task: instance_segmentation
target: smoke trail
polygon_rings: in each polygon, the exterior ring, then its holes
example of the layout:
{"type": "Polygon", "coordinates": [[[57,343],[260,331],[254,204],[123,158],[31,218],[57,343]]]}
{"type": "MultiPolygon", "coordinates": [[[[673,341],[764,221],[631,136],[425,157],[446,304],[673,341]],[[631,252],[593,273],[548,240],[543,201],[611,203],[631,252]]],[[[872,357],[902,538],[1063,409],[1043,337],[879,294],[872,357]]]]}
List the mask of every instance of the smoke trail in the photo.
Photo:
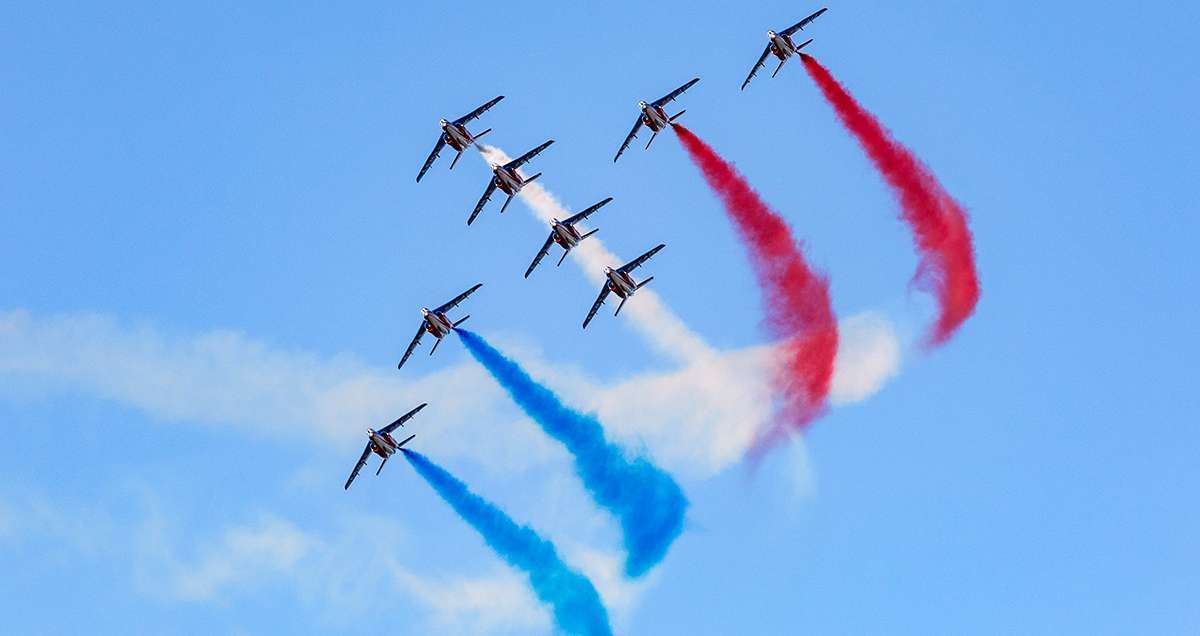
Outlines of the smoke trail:
{"type": "MultiPolygon", "coordinates": [[[[765,299],[765,323],[772,336],[782,340],[780,365],[774,376],[776,390],[782,402],[780,409],[781,421],[799,429],[814,420],[822,411],[830,389],[838,343],[837,323],[831,306],[827,278],[809,267],[786,222],[767,205],[738,172],[709,146],[682,125],[674,124],[675,132],[710,186],[720,198],[747,249],[765,299]]],[[[770,435],[776,437],[785,431],[777,428],[770,435]]]]}
{"type": "Polygon", "coordinates": [[[895,141],[874,116],[863,108],[831,74],[811,56],[800,54],[805,67],[848,130],[853,133],[899,199],[903,218],[912,229],[920,260],[912,282],[920,289],[931,292],[937,297],[940,309],[938,317],[926,339],[926,346],[936,346],[946,342],[973,312],[980,293],[975,264],[972,240],[964,210],[944,189],[933,174],[901,144],[895,141]]]}
{"type": "MultiPolygon", "coordinates": [[[[671,312],[651,288],[639,290],[636,302],[630,302],[623,312],[631,317],[633,326],[640,331],[649,344],[682,364],[709,363],[715,356],[713,349],[699,336],[690,330],[680,318],[671,312]]],[[[618,266],[626,262],[606,249],[599,237],[592,237],[576,246],[572,251],[572,258],[581,268],[590,281],[598,287],[605,282],[603,267],[618,266]]],[[[549,223],[552,218],[564,219],[572,214],[537,181],[524,186],[519,195],[541,221],[549,223]]],[[[502,164],[511,160],[500,148],[479,144],[479,151],[489,163],[502,164]]]]}
{"type": "Polygon", "coordinates": [[[477,334],[463,329],[456,329],[464,344],[477,361],[485,367],[508,393],[515,403],[549,435],[564,445],[574,456],[576,471],[596,503],[614,515],[619,521],[627,553],[625,567],[627,576],[636,577],[646,573],[664,557],[671,544],[681,532],[687,501],[679,485],[666,473],[644,458],[628,458],[620,448],[606,440],[601,423],[592,415],[580,413],[563,404],[557,395],[531,378],[517,363],[506,357],[477,334]]]}
{"type": "Polygon", "coordinates": [[[401,449],[405,457],[418,473],[463,519],[482,535],[489,546],[510,565],[525,572],[536,595],[551,607],[556,624],[565,632],[573,634],[602,635],[612,634],[607,613],[594,586],[586,577],[572,569],[560,559],[553,545],[528,527],[519,525],[494,505],[471,492],[466,485],[419,453],[406,449],[401,449]]]}

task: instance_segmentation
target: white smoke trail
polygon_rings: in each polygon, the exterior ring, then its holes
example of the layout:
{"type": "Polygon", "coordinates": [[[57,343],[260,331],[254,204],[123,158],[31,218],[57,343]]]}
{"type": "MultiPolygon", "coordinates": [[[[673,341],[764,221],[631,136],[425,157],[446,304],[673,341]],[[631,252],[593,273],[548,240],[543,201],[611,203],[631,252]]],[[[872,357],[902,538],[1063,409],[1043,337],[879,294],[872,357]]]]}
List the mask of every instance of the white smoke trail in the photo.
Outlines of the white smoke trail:
{"type": "MultiPolygon", "coordinates": [[[[669,309],[651,288],[638,291],[636,300],[630,302],[624,310],[633,320],[633,325],[656,350],[683,365],[691,365],[710,361],[717,353],[699,335],[690,330],[684,322],[669,309]]],[[[615,267],[627,262],[608,250],[598,237],[592,237],[574,248],[575,260],[589,280],[598,287],[606,281],[602,270],[609,266],[615,267]]],[[[519,195],[539,219],[548,224],[554,218],[563,219],[573,214],[536,181],[523,187],[519,195]]],[[[479,145],[479,151],[492,164],[504,164],[511,160],[505,152],[493,146],[479,145]]]]}

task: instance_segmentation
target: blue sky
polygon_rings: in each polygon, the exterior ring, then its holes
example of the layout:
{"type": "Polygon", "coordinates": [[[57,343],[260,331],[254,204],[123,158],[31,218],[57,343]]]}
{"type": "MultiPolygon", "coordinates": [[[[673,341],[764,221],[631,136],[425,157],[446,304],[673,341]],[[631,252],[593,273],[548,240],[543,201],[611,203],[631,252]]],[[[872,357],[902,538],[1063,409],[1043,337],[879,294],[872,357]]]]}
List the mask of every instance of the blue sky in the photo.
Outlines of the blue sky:
{"type": "Polygon", "coordinates": [[[402,464],[341,490],[367,426],[384,424],[422,400],[431,404],[411,425],[423,452],[557,543],[564,557],[594,577],[620,634],[858,632],[1182,633],[1196,631],[1199,568],[1195,418],[1197,165],[1195,7],[1095,5],[835,5],[811,28],[812,52],[931,167],[971,213],[983,293],[977,313],[945,348],[923,357],[906,346],[928,314],[927,300],[905,291],[916,258],[888,191],[797,63],[737,91],[771,28],[781,28],[817,8],[786,3],[543,3],[407,7],[387,2],[341,10],[314,3],[90,6],[23,2],[0,7],[0,211],[0,423],[0,608],[14,633],[346,632],[350,630],[540,632],[551,625],[518,578],[402,464]],[[829,273],[837,314],[884,323],[900,348],[864,394],[846,400],[750,479],[719,436],[754,421],[732,406],[755,403],[753,386],[701,413],[686,412],[691,376],[645,334],[637,315],[600,315],[584,334],[578,327],[597,289],[573,262],[520,278],[546,231],[524,202],[489,207],[469,230],[464,221],[487,181],[486,163],[466,155],[452,173],[444,156],[419,185],[412,180],[436,137],[436,123],[506,94],[481,124],[510,155],[553,137],[558,142],[534,163],[546,188],[573,210],[614,196],[594,220],[607,249],[626,258],[665,241],[652,267],[658,299],[717,352],[764,345],[754,278],[722,210],[673,138],[610,162],[642,99],[653,99],[695,75],[702,79],[682,100],[687,125],[724,154],[792,224],[815,264],[829,273]],[[621,443],[644,448],[679,477],[691,503],[687,528],[658,570],[636,584],[611,575],[620,556],[615,524],[591,507],[563,451],[541,437],[453,341],[394,370],[424,305],[437,304],[477,281],[486,283],[468,307],[472,328],[504,346],[581,407],[594,408],[621,443]]]}

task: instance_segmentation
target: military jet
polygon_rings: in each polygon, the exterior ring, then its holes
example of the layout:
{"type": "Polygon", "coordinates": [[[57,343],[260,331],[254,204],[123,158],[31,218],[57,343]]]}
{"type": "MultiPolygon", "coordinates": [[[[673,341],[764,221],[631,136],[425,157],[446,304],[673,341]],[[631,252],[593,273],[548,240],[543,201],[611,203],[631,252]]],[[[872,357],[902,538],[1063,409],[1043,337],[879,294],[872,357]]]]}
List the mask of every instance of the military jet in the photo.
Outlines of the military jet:
{"type": "Polygon", "coordinates": [[[518,168],[533,158],[554,143],[553,139],[548,141],[519,157],[503,165],[492,165],[493,175],[484,193],[468,219],[467,224],[471,225],[493,193],[498,188],[508,195],[507,199],[501,209],[501,214],[505,211],[512,198],[528,183],[540,177],[541,172],[526,179],[519,174],[518,168]]]}
{"type": "Polygon", "coordinates": [[[396,368],[400,369],[409,358],[426,332],[432,334],[437,340],[430,352],[431,356],[443,338],[471,316],[466,316],[455,322],[451,322],[444,313],[455,307],[483,285],[480,282],[448,302],[432,310],[421,308],[422,320],[415,335],[396,368]]]}
{"type": "Polygon", "coordinates": [[[763,67],[768,55],[772,54],[780,60],[779,65],[771,76],[775,77],[786,61],[794,54],[812,42],[812,38],[796,46],[790,37],[796,32],[802,29],[825,12],[828,8],[823,8],[799,22],[779,32],[768,30],[767,35],[769,42],[765,49],[741,87],[743,91],[759,69],[763,67]]]}
{"type": "Polygon", "coordinates": [[[562,221],[551,219],[551,232],[525,273],[525,278],[528,278],[532,271],[548,253],[553,243],[557,243],[565,250],[558,262],[559,267],[565,259],[570,250],[585,239],[596,233],[599,229],[594,229],[582,235],[574,224],[582,221],[602,207],[614,199],[609,197],[562,221]]]}
{"type": "Polygon", "coordinates": [[[348,490],[373,451],[383,459],[375,475],[379,475],[388,459],[416,435],[411,435],[398,443],[391,434],[395,429],[401,426],[427,405],[423,403],[412,410],[378,431],[368,428],[367,433],[368,439],[367,444],[344,486],[344,490],[348,490]]]}
{"type": "Polygon", "coordinates": [[[639,101],[638,106],[641,111],[632,129],[620,147],[614,159],[614,164],[627,148],[643,124],[651,129],[652,135],[646,146],[647,150],[658,133],[683,114],[684,110],[672,116],[668,117],[663,107],[675,99],[693,85],[698,82],[700,78],[694,78],[665,96],[652,102],[639,101]]]}
{"type": "Polygon", "coordinates": [[[451,121],[440,119],[440,125],[442,132],[433,150],[421,168],[416,178],[418,183],[437,158],[440,152],[446,145],[450,145],[457,153],[450,166],[451,171],[464,151],[484,135],[491,131],[490,127],[474,136],[466,129],[466,124],[482,114],[504,98],[504,96],[499,96],[458,119],[451,121]]]}
{"type": "Polygon", "coordinates": [[[618,314],[625,303],[635,292],[650,282],[654,277],[650,277],[639,283],[634,280],[630,274],[635,269],[665,247],[665,244],[660,244],[627,264],[615,269],[606,266],[604,273],[607,279],[596,300],[587,315],[583,323],[585,329],[605,300],[610,291],[616,294],[622,299],[614,315],[618,314]]]}

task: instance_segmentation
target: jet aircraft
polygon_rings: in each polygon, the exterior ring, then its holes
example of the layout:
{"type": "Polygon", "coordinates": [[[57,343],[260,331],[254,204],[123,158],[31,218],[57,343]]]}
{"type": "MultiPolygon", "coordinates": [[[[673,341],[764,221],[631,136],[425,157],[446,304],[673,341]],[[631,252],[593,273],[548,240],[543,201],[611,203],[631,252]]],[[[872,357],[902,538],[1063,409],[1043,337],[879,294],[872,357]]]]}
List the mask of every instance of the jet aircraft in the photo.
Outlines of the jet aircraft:
{"type": "Polygon", "coordinates": [[[647,150],[658,133],[683,114],[684,110],[672,116],[667,116],[664,107],[693,85],[698,82],[700,78],[694,78],[661,98],[652,102],[639,101],[638,106],[641,111],[632,129],[620,147],[614,159],[614,164],[627,148],[643,124],[651,129],[652,135],[646,146],[647,150]]]}
{"type": "Polygon", "coordinates": [[[498,188],[509,196],[501,208],[501,214],[505,211],[512,198],[527,184],[540,177],[541,173],[525,178],[519,174],[518,168],[533,158],[554,143],[553,139],[548,141],[519,157],[503,165],[492,165],[493,174],[483,195],[468,218],[467,224],[471,225],[493,193],[498,188]]]}
{"type": "Polygon", "coordinates": [[[344,490],[348,490],[373,451],[383,459],[375,475],[379,475],[388,459],[416,435],[411,435],[398,443],[391,434],[395,429],[401,426],[427,405],[423,403],[412,410],[378,431],[368,428],[367,433],[368,439],[367,444],[344,486],[344,490]]]}
{"type": "Polygon", "coordinates": [[[443,338],[447,335],[456,327],[467,320],[470,316],[466,316],[452,323],[447,317],[445,313],[459,304],[483,285],[480,282],[448,302],[432,310],[421,308],[422,320],[415,335],[396,368],[400,369],[409,358],[426,332],[431,333],[437,340],[430,352],[431,356],[443,338]]]}
{"type": "Polygon", "coordinates": [[[822,8],[799,22],[779,32],[771,30],[767,31],[769,42],[762,54],[741,86],[742,91],[755,75],[759,69],[763,67],[768,56],[772,54],[781,61],[771,77],[775,77],[786,61],[794,54],[812,42],[812,38],[796,46],[791,37],[794,33],[801,30],[825,12],[828,8],[822,8]]]}
{"type": "Polygon", "coordinates": [[[607,297],[610,292],[615,293],[622,299],[614,315],[618,314],[630,296],[653,280],[652,276],[639,283],[634,280],[630,273],[666,246],[664,244],[660,244],[649,251],[626,264],[618,268],[605,267],[604,272],[607,279],[596,300],[587,315],[583,323],[585,329],[607,297]]]}
{"type": "Polygon", "coordinates": [[[565,259],[570,250],[585,239],[596,233],[598,229],[582,234],[575,226],[578,222],[582,221],[608,203],[612,201],[612,197],[609,197],[562,221],[552,218],[550,234],[525,273],[525,278],[528,278],[532,271],[548,253],[553,243],[557,243],[565,250],[558,262],[559,267],[565,259]]]}
{"type": "Polygon", "coordinates": [[[445,145],[449,145],[458,152],[449,167],[452,170],[463,152],[480,138],[492,130],[489,128],[473,136],[466,128],[466,124],[478,117],[505,97],[499,96],[454,121],[440,120],[440,125],[442,132],[437,141],[434,148],[420,170],[416,178],[418,183],[437,158],[445,145]]]}

